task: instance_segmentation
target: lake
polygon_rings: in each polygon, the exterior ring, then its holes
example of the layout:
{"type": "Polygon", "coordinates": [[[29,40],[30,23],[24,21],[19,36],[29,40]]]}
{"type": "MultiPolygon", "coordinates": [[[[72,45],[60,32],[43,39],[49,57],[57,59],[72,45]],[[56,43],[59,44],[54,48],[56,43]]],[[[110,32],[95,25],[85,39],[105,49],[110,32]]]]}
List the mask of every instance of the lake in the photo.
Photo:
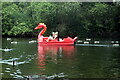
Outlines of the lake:
{"type": "Polygon", "coordinates": [[[2,73],[1,71],[2,78],[35,78],[39,80],[52,79],[57,79],[62,78],[60,79],[66,78],[71,79],[90,78],[111,78],[115,79],[120,78],[119,73],[120,75],[120,52],[120,48],[118,44],[120,42],[116,41],[104,40],[100,40],[95,42],[95,40],[87,40],[89,41],[84,40],[79,41],[73,46],[39,46],[37,43],[36,39],[32,38],[33,39],[23,38],[2,38],[2,47],[0,50],[1,52],[2,50],[2,59],[0,60],[0,64],[2,64],[2,73]]]}

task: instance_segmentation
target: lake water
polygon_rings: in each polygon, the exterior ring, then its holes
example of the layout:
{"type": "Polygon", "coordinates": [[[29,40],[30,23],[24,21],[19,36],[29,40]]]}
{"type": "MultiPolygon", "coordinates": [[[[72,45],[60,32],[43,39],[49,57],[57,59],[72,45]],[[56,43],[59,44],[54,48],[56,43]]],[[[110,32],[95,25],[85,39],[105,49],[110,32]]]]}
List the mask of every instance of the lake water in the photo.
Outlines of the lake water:
{"type": "Polygon", "coordinates": [[[99,42],[91,41],[87,41],[91,43],[86,43],[81,41],[73,46],[38,46],[37,42],[35,39],[19,38],[3,38],[2,41],[2,49],[0,49],[1,52],[2,50],[2,59],[0,60],[0,64],[2,64],[2,72],[0,73],[2,76],[2,78],[35,78],[39,80],[51,79],[60,78],[69,78],[67,79],[74,78],[116,78],[114,79],[120,78],[119,73],[120,75],[120,48],[118,44],[120,42],[104,41],[102,40],[101,42],[99,39],[99,42]],[[117,47],[116,45],[117,43],[117,47]]]}

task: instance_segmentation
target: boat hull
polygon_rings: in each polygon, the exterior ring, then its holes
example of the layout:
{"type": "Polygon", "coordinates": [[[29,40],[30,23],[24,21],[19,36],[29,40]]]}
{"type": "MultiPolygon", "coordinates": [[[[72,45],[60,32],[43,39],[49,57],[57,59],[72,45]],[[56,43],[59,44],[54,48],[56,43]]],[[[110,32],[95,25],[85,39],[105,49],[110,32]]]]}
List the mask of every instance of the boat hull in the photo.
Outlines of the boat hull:
{"type": "Polygon", "coordinates": [[[70,45],[74,45],[74,42],[38,42],[39,45],[63,45],[61,46],[70,45]]]}
{"type": "Polygon", "coordinates": [[[48,37],[42,37],[38,39],[38,44],[41,45],[64,45],[62,46],[69,45],[74,45],[75,41],[76,41],[77,37],[76,37],[73,39],[69,37],[65,38],[61,41],[58,41],[58,39],[47,41],[48,37]]]}

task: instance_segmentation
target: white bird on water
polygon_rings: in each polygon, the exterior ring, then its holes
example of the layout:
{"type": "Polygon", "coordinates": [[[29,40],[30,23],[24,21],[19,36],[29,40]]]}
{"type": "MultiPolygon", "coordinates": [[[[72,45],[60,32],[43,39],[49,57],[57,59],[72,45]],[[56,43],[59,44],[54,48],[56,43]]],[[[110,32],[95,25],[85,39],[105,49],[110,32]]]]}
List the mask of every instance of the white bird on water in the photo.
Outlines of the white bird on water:
{"type": "Polygon", "coordinates": [[[118,47],[120,45],[118,44],[113,44],[113,47],[118,47]]]}
{"type": "Polygon", "coordinates": [[[119,41],[115,41],[115,43],[119,43],[119,41]]]}
{"type": "Polygon", "coordinates": [[[111,43],[114,43],[114,41],[111,41],[111,43]]]}
{"type": "Polygon", "coordinates": [[[85,39],[88,41],[91,41],[91,39],[89,38],[85,39]]]}
{"type": "Polygon", "coordinates": [[[84,44],[89,44],[89,42],[85,41],[84,44]]]}
{"type": "Polygon", "coordinates": [[[94,43],[101,43],[98,41],[94,41],[94,43]]]}
{"type": "Polygon", "coordinates": [[[82,40],[78,40],[77,42],[84,42],[82,40]]]}
{"type": "Polygon", "coordinates": [[[17,44],[18,42],[17,41],[13,41],[13,42],[10,43],[12,44],[17,44]]]}
{"type": "Polygon", "coordinates": [[[11,40],[11,38],[7,38],[7,40],[11,40]]]}
{"type": "Polygon", "coordinates": [[[111,41],[111,43],[119,43],[119,41],[111,41]]]}

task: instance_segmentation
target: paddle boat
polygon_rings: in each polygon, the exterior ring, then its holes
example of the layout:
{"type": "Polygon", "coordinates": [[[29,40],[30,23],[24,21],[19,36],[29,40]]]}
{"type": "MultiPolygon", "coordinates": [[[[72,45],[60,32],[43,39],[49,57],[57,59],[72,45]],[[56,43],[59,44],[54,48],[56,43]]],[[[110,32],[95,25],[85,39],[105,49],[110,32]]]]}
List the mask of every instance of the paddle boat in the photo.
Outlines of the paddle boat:
{"type": "Polygon", "coordinates": [[[71,37],[64,38],[64,39],[60,41],[56,38],[56,39],[49,40],[48,41],[49,37],[44,37],[43,35],[45,32],[47,28],[45,24],[43,23],[39,23],[39,25],[34,29],[36,30],[42,28],[43,28],[39,34],[38,37],[38,45],[74,45],[74,43],[77,39],[79,37],[75,37],[73,40],[71,37]]]}

